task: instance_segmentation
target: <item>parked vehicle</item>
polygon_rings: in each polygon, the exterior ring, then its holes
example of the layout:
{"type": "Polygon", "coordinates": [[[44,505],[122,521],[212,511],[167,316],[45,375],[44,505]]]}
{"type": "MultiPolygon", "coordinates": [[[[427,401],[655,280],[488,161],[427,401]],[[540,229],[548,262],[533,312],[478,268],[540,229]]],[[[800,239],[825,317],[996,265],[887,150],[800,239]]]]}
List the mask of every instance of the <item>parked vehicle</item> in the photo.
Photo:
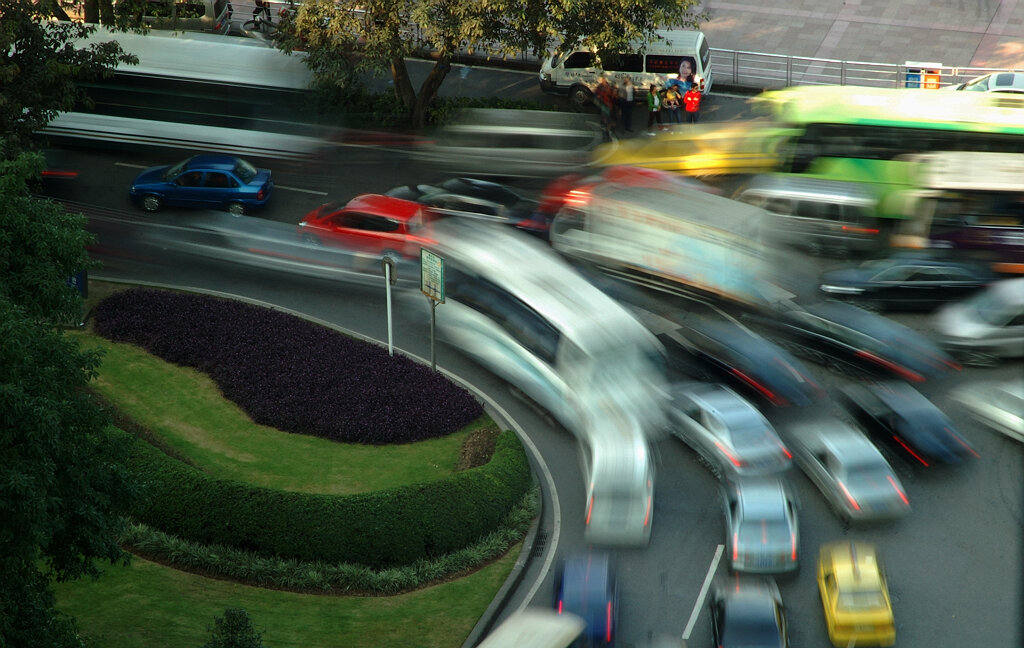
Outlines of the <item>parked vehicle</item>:
{"type": "Polygon", "coordinates": [[[297,227],[297,234],[300,241],[312,246],[330,246],[379,259],[386,257],[410,260],[419,259],[421,247],[432,243],[428,226],[432,216],[427,208],[418,203],[378,194],[362,194],[345,203],[331,202],[323,204],[306,215],[297,227]]]}
{"type": "Polygon", "coordinates": [[[618,589],[611,556],[605,553],[589,553],[578,555],[571,555],[565,559],[559,568],[555,580],[556,586],[555,609],[559,614],[571,614],[583,619],[585,625],[581,636],[592,646],[610,646],[613,642],[617,631],[618,601],[618,589]]]}
{"type": "Polygon", "coordinates": [[[951,394],[952,398],[961,403],[976,420],[996,431],[1016,440],[1024,442],[1024,378],[1018,377],[1000,381],[994,380],[986,380],[968,383],[953,390],[951,394]]]}
{"type": "Polygon", "coordinates": [[[829,638],[835,647],[844,648],[851,646],[890,646],[895,643],[896,631],[886,575],[875,546],[863,541],[825,543],[820,548],[817,577],[829,638]]]}
{"type": "Polygon", "coordinates": [[[235,215],[243,215],[264,206],[274,190],[270,170],[257,168],[241,158],[223,155],[203,154],[190,157],[174,165],[150,167],[142,171],[134,180],[129,190],[129,197],[146,211],[155,212],[165,207],[182,207],[226,210],[235,215]]]}
{"type": "Polygon", "coordinates": [[[1016,93],[1024,93],[1024,73],[1016,72],[996,72],[981,76],[963,83],[950,87],[950,89],[961,91],[1016,93]]]}
{"type": "Polygon", "coordinates": [[[703,383],[677,383],[672,386],[671,431],[704,458],[716,474],[760,475],[784,472],[790,467],[792,456],[770,423],[754,406],[724,385],[703,383]]]}
{"type": "Polygon", "coordinates": [[[778,573],[795,571],[798,567],[799,526],[796,502],[787,480],[781,476],[741,477],[725,479],[722,488],[725,513],[727,554],[730,558],[730,567],[733,571],[753,573],[778,573]]]}
{"type": "Polygon", "coordinates": [[[979,456],[968,441],[960,435],[952,421],[937,407],[923,395],[909,384],[901,381],[888,381],[874,384],[855,384],[844,388],[842,403],[859,424],[875,437],[888,444],[903,455],[911,457],[918,463],[927,467],[933,463],[956,464],[969,456],[979,456]]]}
{"type": "Polygon", "coordinates": [[[764,578],[755,580],[748,578],[733,582],[716,582],[709,597],[714,645],[720,648],[789,648],[789,639],[785,610],[779,588],[773,580],[764,578]]]}
{"type": "Polygon", "coordinates": [[[962,368],[951,356],[923,334],[882,316],[851,305],[832,300],[826,300],[805,305],[781,304],[775,309],[745,316],[744,321],[776,336],[785,348],[841,371],[864,377],[890,377],[894,375],[913,382],[923,382],[945,376],[962,368]]]}
{"type": "Polygon", "coordinates": [[[947,305],[938,311],[935,318],[935,325],[942,345],[966,364],[989,366],[997,364],[1001,358],[1024,358],[1024,277],[998,281],[981,292],[965,300],[947,305]]]}
{"type": "Polygon", "coordinates": [[[874,310],[926,311],[934,309],[946,303],[967,297],[996,280],[997,276],[986,265],[966,260],[936,258],[935,253],[918,254],[898,253],[887,257],[865,261],[857,266],[829,271],[821,276],[820,290],[832,296],[850,300],[863,308],[874,310]]]}
{"type": "Polygon", "coordinates": [[[701,318],[692,318],[681,324],[677,330],[659,334],[658,338],[666,348],[669,368],[704,381],[725,382],[746,396],[776,407],[804,407],[820,401],[826,396],[825,390],[818,384],[804,364],[776,344],[740,325],[726,320],[715,321],[701,318]]]}
{"type": "Polygon", "coordinates": [[[794,460],[819,490],[840,518],[846,521],[867,521],[893,519],[910,513],[910,504],[903,485],[882,454],[861,431],[834,417],[821,417],[809,422],[792,424],[780,429],[784,431],[782,436],[794,455],[794,460]]]}

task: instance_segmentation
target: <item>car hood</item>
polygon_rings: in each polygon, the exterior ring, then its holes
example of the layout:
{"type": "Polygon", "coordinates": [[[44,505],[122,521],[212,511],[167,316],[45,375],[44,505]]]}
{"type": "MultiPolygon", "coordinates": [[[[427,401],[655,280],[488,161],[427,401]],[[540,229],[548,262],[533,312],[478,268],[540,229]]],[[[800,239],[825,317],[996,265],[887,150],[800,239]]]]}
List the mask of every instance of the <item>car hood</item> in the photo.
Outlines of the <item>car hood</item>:
{"type": "Polygon", "coordinates": [[[868,282],[868,275],[859,269],[853,268],[844,268],[823,273],[820,278],[822,284],[846,286],[861,286],[868,282]]]}
{"type": "Polygon", "coordinates": [[[954,303],[942,307],[935,316],[935,328],[941,336],[948,338],[958,338],[966,340],[977,340],[982,338],[991,330],[991,326],[979,320],[975,317],[971,306],[965,303],[954,303]]]}
{"type": "Polygon", "coordinates": [[[165,165],[163,166],[156,166],[145,169],[137,175],[133,183],[134,185],[163,183],[162,175],[169,167],[165,165]]]}

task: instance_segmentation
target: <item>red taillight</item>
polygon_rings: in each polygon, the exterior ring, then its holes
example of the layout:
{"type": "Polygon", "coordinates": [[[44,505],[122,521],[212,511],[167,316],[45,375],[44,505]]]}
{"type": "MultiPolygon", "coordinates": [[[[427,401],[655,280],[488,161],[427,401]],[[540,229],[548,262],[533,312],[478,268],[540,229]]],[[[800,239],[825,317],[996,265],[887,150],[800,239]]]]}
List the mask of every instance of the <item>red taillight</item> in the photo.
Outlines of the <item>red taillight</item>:
{"type": "Polygon", "coordinates": [[[265,196],[266,194],[265,189],[260,189],[256,196],[258,200],[262,200],[265,196]]]}
{"type": "Polygon", "coordinates": [[[858,350],[855,355],[868,360],[886,368],[903,377],[908,380],[915,382],[924,382],[925,378],[919,374],[869,352],[862,350],[858,350]]]}
{"type": "Polygon", "coordinates": [[[731,454],[725,447],[721,442],[716,442],[715,444],[722,453],[726,455],[726,456],[732,464],[738,468],[743,466],[743,462],[731,454]]]}
{"type": "Polygon", "coordinates": [[[609,600],[607,603],[606,628],[606,642],[611,644],[612,638],[613,624],[612,619],[612,615],[613,603],[609,600]]]}
{"type": "Polygon", "coordinates": [[[978,452],[974,450],[971,446],[958,435],[948,428],[944,427],[944,431],[948,433],[952,437],[964,448],[975,457],[979,457],[980,456],[978,452]]]}
{"type": "Polygon", "coordinates": [[[891,475],[887,475],[887,479],[896,491],[904,504],[909,505],[909,501],[907,497],[891,475]]]}
{"type": "Polygon", "coordinates": [[[594,498],[591,494],[588,504],[585,522],[585,525],[589,525],[591,521],[591,516],[594,502],[594,498]]]}
{"type": "Polygon", "coordinates": [[[561,599],[558,601],[557,610],[558,614],[562,614],[563,612],[563,602],[561,599]]]}
{"type": "Polygon", "coordinates": [[[894,434],[893,439],[911,455],[926,467],[929,466],[928,462],[910,448],[899,436],[894,434]]]}
{"type": "Polygon", "coordinates": [[[795,533],[791,533],[791,560],[796,563],[797,557],[797,541],[795,533]]]}
{"type": "Polygon", "coordinates": [[[652,497],[647,497],[647,503],[645,511],[644,522],[644,527],[648,526],[650,519],[651,508],[652,502],[652,497]]]}
{"type": "Polygon", "coordinates": [[[775,404],[782,406],[788,404],[785,399],[776,395],[770,390],[743,372],[738,369],[734,368],[730,372],[751,386],[775,404]]]}
{"type": "Polygon", "coordinates": [[[881,231],[879,229],[871,228],[862,228],[844,225],[841,229],[845,232],[853,233],[866,234],[877,234],[881,231]]]}
{"type": "Polygon", "coordinates": [[[860,511],[860,507],[856,500],[850,493],[843,482],[839,480],[838,484],[846,497],[850,503],[856,511],[860,511]]]}
{"type": "Polygon", "coordinates": [[[46,170],[45,170],[40,174],[44,177],[49,178],[71,178],[69,179],[77,178],[79,172],[75,171],[46,170]]]}
{"type": "Polygon", "coordinates": [[[792,455],[791,453],[781,441],[778,443],[783,453],[786,457],[788,459],[792,459],[792,455]]]}
{"type": "Polygon", "coordinates": [[[564,204],[575,207],[585,207],[589,202],[591,195],[588,191],[577,189],[573,189],[566,194],[564,204]]]}
{"type": "Polygon", "coordinates": [[[738,532],[734,532],[733,541],[733,553],[732,558],[734,561],[738,560],[738,532]]]}

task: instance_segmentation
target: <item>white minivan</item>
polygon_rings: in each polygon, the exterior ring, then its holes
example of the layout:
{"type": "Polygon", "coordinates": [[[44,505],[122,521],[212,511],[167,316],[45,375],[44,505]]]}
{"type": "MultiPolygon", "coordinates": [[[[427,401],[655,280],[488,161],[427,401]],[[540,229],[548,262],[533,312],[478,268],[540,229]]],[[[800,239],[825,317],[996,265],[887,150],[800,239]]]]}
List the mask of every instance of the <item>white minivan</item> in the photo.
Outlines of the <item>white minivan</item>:
{"type": "Polygon", "coordinates": [[[704,81],[704,94],[711,92],[713,79],[708,41],[703,32],[692,30],[664,30],[657,32],[658,39],[645,43],[635,43],[631,51],[601,57],[592,49],[577,49],[570,52],[558,52],[543,62],[539,77],[541,89],[552,94],[568,95],[573,102],[581,105],[589,102],[600,78],[604,77],[617,84],[628,75],[636,89],[636,100],[643,98],[652,84],[662,87],[668,79],[679,77],[684,63],[688,63],[695,76],[704,81]]]}

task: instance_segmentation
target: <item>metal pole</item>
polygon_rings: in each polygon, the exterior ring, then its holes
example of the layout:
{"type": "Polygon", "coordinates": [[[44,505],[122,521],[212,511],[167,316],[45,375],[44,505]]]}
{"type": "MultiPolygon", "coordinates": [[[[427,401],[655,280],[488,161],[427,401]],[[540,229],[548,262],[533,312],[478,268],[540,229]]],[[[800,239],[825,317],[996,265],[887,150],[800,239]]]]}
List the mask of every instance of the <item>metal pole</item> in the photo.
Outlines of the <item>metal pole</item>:
{"type": "Polygon", "coordinates": [[[435,342],[435,328],[436,306],[436,301],[428,298],[431,305],[430,342],[430,346],[431,364],[432,370],[436,371],[435,342]]]}
{"type": "Polygon", "coordinates": [[[392,310],[391,295],[391,263],[384,263],[385,280],[386,290],[386,306],[387,326],[388,346],[389,356],[393,356],[392,310]]]}

